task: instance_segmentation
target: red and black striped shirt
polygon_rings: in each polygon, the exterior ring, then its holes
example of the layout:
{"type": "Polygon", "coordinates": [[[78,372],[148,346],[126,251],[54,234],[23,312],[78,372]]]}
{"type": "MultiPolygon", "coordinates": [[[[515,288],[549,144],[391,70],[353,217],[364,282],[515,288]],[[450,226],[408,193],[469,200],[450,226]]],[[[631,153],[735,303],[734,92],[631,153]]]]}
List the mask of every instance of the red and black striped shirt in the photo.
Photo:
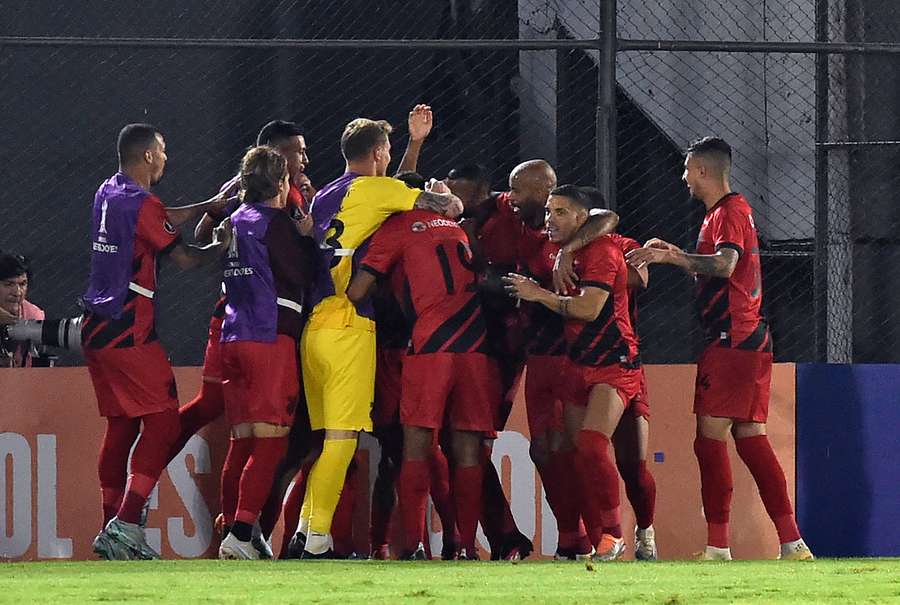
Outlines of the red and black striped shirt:
{"type": "Polygon", "coordinates": [[[471,253],[466,234],[457,223],[434,212],[423,210],[413,210],[390,217],[374,234],[360,267],[379,277],[383,277],[399,266],[406,277],[401,304],[411,329],[411,343],[409,354],[489,352],[486,342],[486,324],[482,313],[480,300],[476,293],[476,276],[471,265],[471,253]]]}
{"type": "Polygon", "coordinates": [[[569,348],[569,358],[580,365],[599,366],[619,364],[632,366],[638,362],[638,345],[630,319],[627,280],[628,270],[621,247],[610,236],[603,236],[590,243],[574,255],[574,271],[578,277],[576,286],[580,290],[590,287],[603,289],[610,295],[596,319],[589,322],[570,319],[565,322],[565,333],[569,348]]]}
{"type": "Polygon", "coordinates": [[[724,248],[731,248],[739,253],[739,260],[730,278],[723,278],[700,275],[696,276],[697,288],[697,310],[707,341],[725,347],[768,352],[773,348],[766,321],[761,313],[762,293],[761,268],[758,239],[750,205],[741,194],[732,192],[723,197],[706,214],[698,237],[697,254],[711,255],[724,248]]]}

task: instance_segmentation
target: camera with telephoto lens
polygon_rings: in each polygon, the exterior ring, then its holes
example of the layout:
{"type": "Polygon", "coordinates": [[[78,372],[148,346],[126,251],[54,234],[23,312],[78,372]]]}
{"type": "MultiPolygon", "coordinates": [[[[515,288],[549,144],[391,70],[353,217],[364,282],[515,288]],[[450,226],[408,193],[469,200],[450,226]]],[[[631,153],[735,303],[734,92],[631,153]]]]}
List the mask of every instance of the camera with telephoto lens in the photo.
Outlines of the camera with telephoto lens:
{"type": "Polygon", "coordinates": [[[11,351],[21,342],[28,342],[39,347],[51,347],[81,352],[81,336],[82,316],[72,318],[36,320],[19,320],[9,325],[0,326],[0,350],[11,351]]]}

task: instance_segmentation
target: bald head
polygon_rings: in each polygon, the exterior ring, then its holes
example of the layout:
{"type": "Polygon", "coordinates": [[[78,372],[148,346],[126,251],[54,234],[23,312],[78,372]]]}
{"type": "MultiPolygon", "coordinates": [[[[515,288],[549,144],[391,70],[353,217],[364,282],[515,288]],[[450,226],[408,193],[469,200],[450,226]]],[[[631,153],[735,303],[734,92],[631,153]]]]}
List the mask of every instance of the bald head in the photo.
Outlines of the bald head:
{"type": "Polygon", "coordinates": [[[519,164],[510,172],[510,184],[515,180],[524,184],[532,184],[546,189],[549,195],[549,190],[556,186],[557,182],[556,173],[550,164],[544,160],[538,159],[534,159],[519,164]]]}
{"type": "Polygon", "coordinates": [[[557,185],[555,170],[544,160],[536,159],[521,163],[512,170],[509,177],[510,201],[518,210],[522,219],[534,227],[538,227],[543,222],[544,212],[544,206],[549,196],[550,191],[557,185]]]}

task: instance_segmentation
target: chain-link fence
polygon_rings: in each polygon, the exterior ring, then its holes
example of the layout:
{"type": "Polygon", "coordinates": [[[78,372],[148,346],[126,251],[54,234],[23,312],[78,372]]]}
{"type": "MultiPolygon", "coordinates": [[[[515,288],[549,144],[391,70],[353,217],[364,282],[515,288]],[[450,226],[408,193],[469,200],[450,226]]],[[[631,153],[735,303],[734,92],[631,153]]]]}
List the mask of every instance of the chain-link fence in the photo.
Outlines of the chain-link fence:
{"type": "MultiPolygon", "coordinates": [[[[332,180],[344,169],[337,142],[344,123],[359,115],[389,119],[396,126],[395,157],[405,144],[405,114],[414,103],[427,101],[435,108],[435,128],[424,149],[419,171],[440,178],[456,164],[479,162],[491,168],[495,187],[504,188],[509,170],[522,160],[543,156],[555,166],[562,182],[599,183],[613,193],[623,232],[642,241],[655,235],[692,248],[703,213],[681,182],[683,146],[705,133],[723,136],[735,149],[733,185],[751,200],[761,236],[766,307],[779,361],[898,361],[895,304],[900,295],[896,273],[898,212],[893,202],[900,124],[891,103],[900,90],[895,43],[900,37],[900,9],[888,0],[713,1],[569,0],[284,1],[264,4],[242,0],[231,2],[76,4],[33,2],[5,7],[0,30],[0,111],[4,123],[0,159],[7,175],[0,199],[5,227],[0,234],[0,248],[30,255],[35,274],[30,298],[53,316],[73,315],[87,278],[89,205],[97,185],[115,170],[115,134],[124,123],[141,120],[157,124],[166,134],[170,163],[157,193],[170,206],[205,199],[227,178],[262,124],[276,117],[302,123],[312,158],[308,173],[316,186],[332,180]],[[844,43],[847,48],[816,47],[814,43],[844,43]]],[[[689,277],[669,268],[654,268],[649,290],[641,295],[640,333],[649,362],[690,362],[701,345],[689,277]]],[[[160,335],[178,365],[201,362],[206,326],[218,288],[215,268],[181,273],[164,264],[159,292],[160,335]]]]}

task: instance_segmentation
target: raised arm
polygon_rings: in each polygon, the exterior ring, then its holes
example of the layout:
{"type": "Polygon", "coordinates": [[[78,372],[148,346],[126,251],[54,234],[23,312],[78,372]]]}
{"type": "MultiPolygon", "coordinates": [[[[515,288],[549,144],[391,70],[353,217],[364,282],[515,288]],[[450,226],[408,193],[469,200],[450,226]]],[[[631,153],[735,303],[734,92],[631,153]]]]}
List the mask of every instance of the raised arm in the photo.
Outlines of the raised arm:
{"type": "Polygon", "coordinates": [[[404,172],[416,172],[418,160],[425,140],[431,132],[433,124],[433,114],[430,106],[423,104],[418,104],[410,111],[408,119],[409,138],[406,149],[397,170],[397,174],[404,172]]]}

